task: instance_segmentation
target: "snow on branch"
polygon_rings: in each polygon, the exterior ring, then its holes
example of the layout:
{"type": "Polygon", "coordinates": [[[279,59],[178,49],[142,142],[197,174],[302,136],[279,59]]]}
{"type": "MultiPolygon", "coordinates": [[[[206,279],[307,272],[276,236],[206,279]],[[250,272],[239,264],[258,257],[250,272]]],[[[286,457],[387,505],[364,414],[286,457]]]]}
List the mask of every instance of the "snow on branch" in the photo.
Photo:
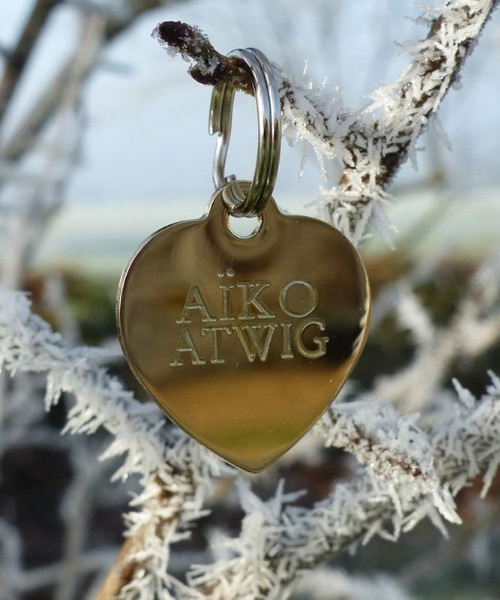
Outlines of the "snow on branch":
{"type": "Polygon", "coordinates": [[[484,352],[500,339],[500,254],[496,253],[477,268],[462,296],[454,313],[446,326],[435,326],[407,282],[400,281],[396,284],[391,302],[401,325],[411,333],[415,341],[416,351],[414,358],[406,367],[392,374],[379,376],[371,390],[362,394],[357,398],[368,401],[377,398],[385,398],[397,404],[399,410],[405,412],[413,412],[421,410],[437,392],[448,374],[451,366],[459,360],[470,360],[484,352]]]}
{"type": "Polygon", "coordinates": [[[72,348],[38,316],[31,313],[29,300],[22,293],[9,291],[0,287],[0,370],[5,370],[12,376],[20,372],[45,373],[47,378],[46,401],[47,410],[57,402],[63,393],[74,396],[74,403],[68,414],[67,432],[92,434],[102,427],[114,437],[102,459],[121,455],[124,461],[114,477],[123,479],[135,474],[140,477],[143,493],[134,500],[133,505],[142,509],[128,515],[130,540],[126,557],[121,557],[119,579],[116,583],[116,589],[120,589],[128,584],[149,590],[151,598],[156,590],[173,585],[167,573],[168,547],[182,535],[183,525],[204,515],[202,508],[205,495],[211,488],[213,478],[233,472],[230,467],[175,428],[165,426],[167,422],[155,406],[140,403],[101,367],[96,366],[95,360],[102,357],[102,353],[88,348],[72,348]],[[149,575],[136,578],[137,572],[143,572],[149,575]],[[152,576],[160,572],[160,582],[152,576]]]}
{"type": "MultiPolygon", "coordinates": [[[[385,217],[383,207],[387,200],[386,189],[400,166],[410,156],[415,162],[415,143],[436,111],[449,88],[457,81],[460,69],[499,0],[449,0],[441,10],[434,10],[422,16],[428,21],[431,16],[429,32],[425,39],[411,48],[412,60],[395,83],[373,92],[373,102],[363,111],[357,112],[343,108],[340,98],[323,98],[324,92],[313,88],[309,82],[296,84],[285,77],[277,67],[284,120],[290,135],[310,143],[320,161],[334,159],[342,162],[343,174],[339,184],[323,193],[323,204],[331,221],[356,244],[360,242],[369,223],[376,225],[384,232],[385,217]]],[[[199,82],[213,85],[222,81],[230,81],[238,88],[249,91],[250,83],[236,61],[223,56],[215,50],[205,34],[195,27],[180,22],[162,22],[152,33],[171,54],[178,53],[191,63],[189,72],[199,82]]]]}
{"type": "MultiPolygon", "coordinates": [[[[242,505],[247,512],[239,538],[225,541],[225,546],[233,554],[212,564],[194,567],[189,580],[193,586],[211,589],[212,600],[232,598],[288,598],[283,591],[289,589],[301,570],[311,568],[329,556],[339,552],[360,541],[366,542],[375,535],[395,540],[401,532],[410,530],[426,516],[445,533],[441,518],[457,523],[461,520],[456,511],[453,497],[480,473],[484,473],[484,491],[486,491],[500,463],[500,380],[491,373],[492,383],[479,401],[457,384],[459,398],[453,417],[426,432],[427,440],[424,444],[417,438],[424,435],[408,417],[398,418],[386,404],[379,406],[380,419],[372,419],[377,410],[364,412],[359,418],[375,437],[396,440],[400,437],[418,441],[414,454],[415,464],[424,465],[434,475],[431,479],[417,468],[408,471],[391,462],[384,473],[371,474],[366,471],[350,483],[337,485],[330,496],[309,510],[289,505],[297,495],[284,493],[283,484],[279,485],[275,496],[265,503],[255,496],[248,486],[240,486],[242,505]],[[397,469],[406,476],[398,476],[397,469]]],[[[352,412],[361,408],[355,405],[352,412]]]]}
{"type": "MultiPolygon", "coordinates": [[[[243,508],[247,511],[240,538],[226,542],[233,553],[232,558],[194,569],[190,574],[191,592],[184,596],[184,586],[167,575],[170,544],[183,537],[183,524],[202,515],[202,504],[212,478],[222,474],[235,475],[234,471],[176,430],[165,427],[156,410],[139,403],[102,369],[93,365],[96,352],[83,348],[70,349],[40,318],[30,313],[28,300],[23,294],[0,290],[0,365],[9,372],[46,372],[48,379],[46,401],[49,407],[65,392],[74,395],[75,403],[70,412],[67,431],[92,433],[102,426],[116,437],[104,456],[124,455],[126,460],[115,476],[124,477],[135,472],[141,476],[144,491],[134,502],[142,509],[129,515],[129,538],[117,562],[119,578],[113,589],[122,589],[122,597],[146,597],[155,590],[176,589],[179,597],[195,597],[196,589],[211,590],[211,598],[251,598],[279,596],[294,579],[298,571],[319,563],[326,555],[338,552],[361,539],[366,540],[376,534],[393,537],[428,516],[441,527],[439,515],[452,522],[459,521],[452,497],[480,472],[486,470],[485,490],[492,480],[500,460],[500,381],[492,375],[492,384],[479,402],[457,384],[460,401],[451,420],[428,431],[419,430],[415,415],[400,417],[390,404],[382,402],[338,405],[330,416],[330,427],[323,421],[319,427],[327,427],[334,439],[339,438],[334,429],[341,429],[358,458],[368,470],[351,483],[338,485],[330,497],[308,510],[292,506],[298,494],[285,494],[281,483],[275,497],[264,503],[241,480],[238,485],[243,508]],[[229,592],[238,589],[238,594],[232,597],[229,592]]],[[[492,299],[483,268],[477,275],[479,290],[476,295],[492,299]]]]}

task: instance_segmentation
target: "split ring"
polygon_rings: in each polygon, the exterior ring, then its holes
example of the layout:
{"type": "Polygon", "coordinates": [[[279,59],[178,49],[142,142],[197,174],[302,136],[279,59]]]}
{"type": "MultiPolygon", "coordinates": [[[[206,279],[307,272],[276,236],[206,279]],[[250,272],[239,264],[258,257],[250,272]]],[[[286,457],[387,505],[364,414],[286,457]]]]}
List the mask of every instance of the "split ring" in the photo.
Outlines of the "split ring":
{"type": "Polygon", "coordinates": [[[231,83],[224,82],[214,86],[210,107],[209,128],[210,134],[218,133],[214,159],[213,178],[216,189],[223,188],[222,195],[229,212],[235,216],[255,216],[261,213],[273,191],[279,165],[281,138],[280,99],[271,64],[263,53],[253,48],[232,50],[227,56],[241,59],[250,75],[257,106],[258,132],[258,145],[255,172],[248,193],[244,193],[235,175],[226,176],[224,172],[231,131],[232,114],[235,88],[231,83]]]}

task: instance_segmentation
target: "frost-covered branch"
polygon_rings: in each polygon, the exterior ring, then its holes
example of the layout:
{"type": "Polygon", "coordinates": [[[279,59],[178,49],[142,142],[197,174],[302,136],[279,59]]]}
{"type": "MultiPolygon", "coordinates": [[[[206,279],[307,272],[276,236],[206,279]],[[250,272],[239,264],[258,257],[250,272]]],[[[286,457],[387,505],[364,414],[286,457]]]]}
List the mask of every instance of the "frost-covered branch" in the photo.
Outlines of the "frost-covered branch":
{"type": "Polygon", "coordinates": [[[484,262],[473,275],[458,304],[456,311],[446,326],[435,326],[413,291],[402,280],[395,286],[391,303],[402,326],[409,331],[415,340],[416,350],[415,357],[405,368],[393,374],[379,377],[370,391],[361,395],[359,399],[367,400],[382,397],[397,403],[399,410],[406,412],[413,412],[421,410],[437,392],[449,372],[451,365],[462,359],[470,360],[482,353],[500,339],[500,312],[498,308],[500,296],[500,254],[495,254],[484,262]]]}
{"type": "Polygon", "coordinates": [[[334,147],[336,137],[348,152],[340,155],[345,169],[339,185],[324,193],[323,199],[334,223],[357,243],[362,237],[367,225],[370,220],[383,231],[385,218],[383,208],[386,199],[385,191],[401,164],[410,156],[415,164],[416,141],[438,109],[446,93],[457,80],[465,59],[473,47],[491,13],[498,4],[497,0],[449,0],[441,10],[433,11],[427,38],[409,48],[413,57],[411,62],[394,83],[375,91],[372,103],[349,123],[346,134],[333,132],[332,141],[334,147]]]}
{"type": "MultiPolygon", "coordinates": [[[[420,464],[431,465],[436,475],[431,487],[417,468],[411,471],[390,469],[374,478],[368,471],[360,475],[351,483],[337,485],[330,497],[314,506],[311,510],[290,506],[296,495],[285,495],[281,484],[272,500],[263,503],[247,486],[240,486],[243,506],[247,512],[240,538],[226,541],[225,546],[234,554],[212,565],[193,568],[190,580],[193,585],[208,587],[214,600],[234,598],[287,598],[283,590],[288,590],[302,569],[309,569],[324,559],[325,555],[333,555],[360,541],[365,543],[376,534],[394,540],[402,533],[409,530],[427,516],[444,532],[441,516],[452,522],[461,522],[452,498],[481,472],[485,473],[483,494],[487,491],[500,462],[500,380],[492,374],[492,383],[483,398],[477,400],[457,384],[459,399],[452,418],[427,431],[428,442],[414,454],[420,464]]],[[[382,417],[375,425],[374,435],[392,439],[408,438],[408,418],[398,418],[388,406],[380,405],[382,417]]],[[[365,425],[372,428],[370,411],[364,410],[365,425]]]]}
{"type": "MultiPolygon", "coordinates": [[[[427,516],[440,523],[436,507],[443,517],[455,523],[458,519],[452,497],[480,472],[486,470],[485,486],[490,482],[500,461],[500,382],[495,377],[484,398],[478,402],[458,386],[461,404],[448,422],[426,432],[419,429],[414,417],[399,417],[390,404],[345,405],[337,407],[337,426],[346,428],[345,435],[372,439],[368,455],[380,455],[380,468],[387,458],[386,470],[367,464],[368,471],[349,484],[337,486],[330,497],[309,510],[289,506],[297,497],[296,493],[287,496],[280,486],[276,498],[263,503],[241,480],[239,486],[243,506],[247,513],[240,539],[228,542],[238,557],[193,570],[190,581],[195,588],[210,589],[212,598],[278,597],[299,571],[320,562],[325,555],[338,552],[355,542],[376,534],[396,536],[427,516]],[[232,589],[238,589],[238,595],[229,595],[232,589]]],[[[92,365],[92,353],[88,350],[66,348],[60,337],[29,311],[29,303],[20,294],[3,291],[0,298],[1,364],[11,372],[48,372],[47,405],[53,404],[63,392],[75,395],[75,404],[70,411],[67,431],[93,433],[100,427],[106,428],[116,438],[103,457],[122,455],[125,461],[115,477],[138,473],[145,489],[135,502],[143,508],[130,516],[129,560],[124,563],[129,579],[124,589],[138,594],[160,589],[182,589],[167,573],[168,546],[183,536],[182,524],[202,515],[202,502],[214,476],[235,473],[176,430],[168,429],[151,408],[138,403],[101,369],[92,365]]]]}
{"type": "Polygon", "coordinates": [[[63,393],[74,397],[74,404],[68,413],[67,432],[92,434],[102,427],[113,436],[113,441],[102,458],[121,456],[124,462],[114,476],[118,479],[138,474],[144,492],[133,502],[143,510],[129,515],[131,537],[141,535],[141,549],[128,558],[127,569],[132,585],[141,585],[148,592],[172,585],[166,569],[169,544],[179,539],[178,529],[183,525],[203,515],[202,508],[204,497],[211,487],[214,478],[234,471],[219,459],[175,428],[169,428],[156,407],[136,401],[130,392],[125,391],[117,379],[109,376],[104,369],[94,365],[93,357],[100,354],[85,348],[71,348],[42,320],[30,312],[30,304],[23,294],[0,289],[0,369],[8,371],[12,375],[23,373],[44,373],[47,378],[46,403],[47,409],[58,401],[63,393]],[[138,577],[137,573],[150,574],[138,577]]]}
{"type": "MultiPolygon", "coordinates": [[[[339,185],[324,191],[322,199],[325,211],[334,224],[357,244],[361,240],[369,221],[383,229],[385,221],[383,206],[387,202],[386,190],[400,165],[410,156],[414,159],[416,141],[436,112],[447,91],[457,80],[463,63],[497,4],[498,0],[449,0],[442,9],[423,16],[430,21],[429,33],[425,39],[411,48],[412,60],[395,83],[378,90],[373,95],[373,102],[364,110],[356,112],[344,108],[340,99],[323,98],[324,92],[313,89],[310,83],[296,84],[281,75],[280,88],[284,121],[294,138],[303,139],[311,145],[320,161],[335,159],[341,162],[343,174],[339,185]]],[[[179,53],[192,63],[188,72],[198,81],[212,85],[222,81],[230,81],[237,87],[247,90],[249,86],[248,78],[244,78],[236,63],[224,57],[213,48],[206,36],[195,27],[176,22],[163,22],[154,30],[154,35],[172,53],[179,53]]]]}
{"type": "Polygon", "coordinates": [[[252,89],[251,81],[246,70],[242,68],[239,60],[227,57],[216,50],[207,36],[197,27],[177,21],[166,21],[159,24],[154,30],[152,34],[167,50],[173,57],[177,52],[186,60],[190,62],[189,73],[199,84],[214,85],[225,82],[230,82],[238,89],[250,93],[252,89]]]}

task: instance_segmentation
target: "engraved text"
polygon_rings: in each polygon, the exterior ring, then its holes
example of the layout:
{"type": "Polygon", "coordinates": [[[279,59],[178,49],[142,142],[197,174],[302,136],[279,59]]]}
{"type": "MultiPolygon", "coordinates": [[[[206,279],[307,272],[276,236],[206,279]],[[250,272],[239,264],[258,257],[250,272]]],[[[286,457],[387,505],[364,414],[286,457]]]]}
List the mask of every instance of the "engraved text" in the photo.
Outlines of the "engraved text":
{"type": "Polygon", "coordinates": [[[229,337],[233,340],[230,353],[234,354],[234,341],[248,362],[260,361],[265,363],[273,347],[277,347],[281,360],[293,359],[297,354],[309,359],[318,359],[326,354],[329,338],[322,334],[326,328],[324,320],[312,316],[319,303],[318,290],[308,281],[294,280],[287,283],[278,293],[276,307],[278,314],[272,311],[270,299],[271,283],[264,280],[249,282],[239,282],[218,285],[217,310],[208,301],[200,285],[194,284],[187,293],[181,313],[176,322],[180,327],[179,336],[174,356],[170,362],[170,367],[181,367],[186,364],[198,366],[224,364],[228,355],[229,337]],[[202,337],[209,340],[210,352],[202,355],[200,349],[202,337]]]}

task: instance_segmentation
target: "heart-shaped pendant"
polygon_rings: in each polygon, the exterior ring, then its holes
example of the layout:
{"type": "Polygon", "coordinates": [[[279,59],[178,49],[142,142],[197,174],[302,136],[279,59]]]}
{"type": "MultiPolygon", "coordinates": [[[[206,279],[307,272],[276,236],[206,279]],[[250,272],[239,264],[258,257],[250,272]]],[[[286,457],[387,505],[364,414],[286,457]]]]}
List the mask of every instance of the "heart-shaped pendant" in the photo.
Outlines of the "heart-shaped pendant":
{"type": "Polygon", "coordinates": [[[256,473],[283,454],[307,432],[335,398],[358,358],[366,339],[370,307],[370,295],[367,277],[357,251],[341,233],[325,223],[306,217],[293,217],[280,214],[271,196],[279,164],[281,132],[280,100],[272,68],[265,56],[256,49],[236,50],[229,54],[249,74],[257,103],[259,141],[255,173],[252,182],[242,182],[224,174],[230,132],[234,87],[226,81],[214,87],[210,115],[210,131],[218,134],[213,176],[217,190],[206,218],[180,223],[160,229],[143,244],[125,270],[120,283],[117,312],[121,344],[134,374],[173,421],[200,442],[232,464],[256,473]],[[257,216],[260,227],[246,239],[233,233],[229,223],[230,215],[257,216]]]}
{"type": "Polygon", "coordinates": [[[202,219],[170,225],[153,234],[135,254],[121,278],[117,311],[121,343],[134,374],[173,421],[194,438],[232,464],[257,473],[293,446],[313,425],[336,396],[359,357],[367,335],[370,300],[368,279],[357,251],[344,236],[330,225],[308,217],[282,215],[271,198],[259,216],[260,228],[249,238],[238,237],[231,230],[222,190],[214,196],[208,215],[202,219]]]}

